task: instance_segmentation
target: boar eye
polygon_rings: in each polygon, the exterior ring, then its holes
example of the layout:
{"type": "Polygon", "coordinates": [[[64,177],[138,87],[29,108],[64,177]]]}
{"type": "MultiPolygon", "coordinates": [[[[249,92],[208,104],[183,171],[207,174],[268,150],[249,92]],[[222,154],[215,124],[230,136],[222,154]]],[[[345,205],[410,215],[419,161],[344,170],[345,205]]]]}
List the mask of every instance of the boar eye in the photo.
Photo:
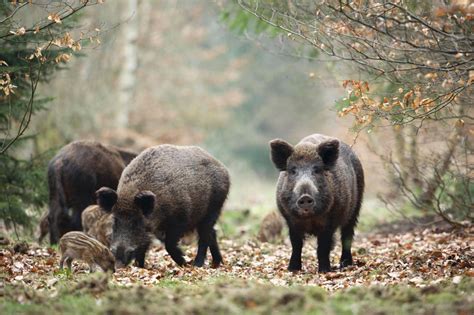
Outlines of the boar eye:
{"type": "Polygon", "coordinates": [[[314,174],[318,174],[322,172],[322,168],[319,166],[314,166],[312,170],[313,175],[314,174]]]}
{"type": "Polygon", "coordinates": [[[288,170],[288,171],[290,175],[296,175],[297,171],[295,167],[293,167],[288,170]]]}

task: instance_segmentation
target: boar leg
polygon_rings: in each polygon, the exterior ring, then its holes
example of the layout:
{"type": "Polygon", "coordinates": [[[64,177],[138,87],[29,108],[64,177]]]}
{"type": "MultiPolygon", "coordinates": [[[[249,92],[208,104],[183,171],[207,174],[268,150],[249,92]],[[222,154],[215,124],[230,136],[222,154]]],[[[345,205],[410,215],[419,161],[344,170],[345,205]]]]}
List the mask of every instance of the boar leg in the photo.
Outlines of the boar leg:
{"type": "Polygon", "coordinates": [[[136,266],[140,268],[144,268],[145,267],[145,263],[146,249],[138,248],[135,252],[135,260],[136,266]]]}
{"type": "Polygon", "coordinates": [[[48,231],[43,231],[43,229],[40,233],[40,235],[38,239],[38,244],[41,244],[43,240],[48,233],[48,231]]]}
{"type": "Polygon", "coordinates": [[[66,262],[69,270],[72,270],[72,265],[73,259],[72,257],[68,257],[67,261],[66,262]]]}
{"type": "Polygon", "coordinates": [[[71,270],[72,270],[72,264],[73,258],[68,256],[65,256],[64,260],[62,261],[66,263],[68,269],[71,270]]]}
{"type": "Polygon", "coordinates": [[[96,272],[96,267],[95,263],[90,263],[89,266],[89,272],[92,273],[96,272]]]}
{"type": "Polygon", "coordinates": [[[303,243],[303,236],[292,228],[289,229],[289,230],[291,245],[292,243],[292,253],[289,264],[288,269],[290,271],[296,271],[301,270],[302,267],[301,258],[303,243]]]}
{"type": "Polygon", "coordinates": [[[186,263],[184,258],[183,257],[183,253],[179,247],[178,246],[178,242],[182,233],[178,233],[175,226],[174,231],[170,229],[170,230],[167,231],[165,239],[165,248],[166,250],[174,261],[180,266],[182,266],[186,263]]]}
{"type": "Polygon", "coordinates": [[[354,225],[350,224],[349,225],[342,228],[341,229],[341,236],[342,252],[340,262],[340,268],[345,268],[343,267],[349,266],[353,264],[353,261],[351,253],[351,246],[354,233],[354,225]]]}
{"type": "Polygon", "coordinates": [[[213,268],[217,268],[222,263],[223,259],[218,246],[216,232],[214,228],[211,229],[210,241],[209,245],[211,254],[213,259],[212,266],[213,268]]]}
{"type": "Polygon", "coordinates": [[[60,262],[60,268],[62,271],[64,264],[65,262],[67,266],[71,271],[72,259],[73,261],[73,259],[68,251],[66,250],[62,255],[60,262]]]}
{"type": "Polygon", "coordinates": [[[318,245],[317,249],[318,265],[319,265],[318,272],[323,273],[331,271],[329,255],[333,245],[333,231],[326,231],[318,235],[318,245]]]}
{"type": "Polygon", "coordinates": [[[41,219],[40,224],[40,235],[38,239],[38,243],[41,244],[45,236],[48,234],[49,230],[49,225],[48,216],[45,216],[41,219]]]}
{"type": "Polygon", "coordinates": [[[214,226],[218,219],[220,214],[227,195],[227,191],[221,191],[221,189],[216,188],[216,190],[211,197],[208,207],[208,213],[201,223],[201,228],[198,228],[199,237],[199,241],[198,254],[196,258],[196,262],[202,265],[206,257],[207,247],[209,247],[213,259],[212,266],[213,268],[217,268],[222,262],[222,258],[217,242],[216,233],[214,226]],[[201,248],[201,234],[203,237],[203,245],[201,248]]]}
{"type": "Polygon", "coordinates": [[[194,266],[198,267],[202,267],[204,264],[206,257],[207,254],[207,250],[209,246],[210,234],[210,229],[208,225],[209,224],[201,224],[198,228],[198,234],[199,238],[198,245],[198,249],[195,260],[194,261],[194,266]]]}
{"type": "Polygon", "coordinates": [[[64,261],[65,261],[67,257],[64,255],[62,255],[60,261],[60,269],[63,270],[64,261]]]}
{"type": "Polygon", "coordinates": [[[56,216],[50,211],[49,215],[48,216],[49,232],[50,240],[50,244],[57,244],[59,240],[60,236],[60,233],[57,227],[57,223],[56,216]]]}

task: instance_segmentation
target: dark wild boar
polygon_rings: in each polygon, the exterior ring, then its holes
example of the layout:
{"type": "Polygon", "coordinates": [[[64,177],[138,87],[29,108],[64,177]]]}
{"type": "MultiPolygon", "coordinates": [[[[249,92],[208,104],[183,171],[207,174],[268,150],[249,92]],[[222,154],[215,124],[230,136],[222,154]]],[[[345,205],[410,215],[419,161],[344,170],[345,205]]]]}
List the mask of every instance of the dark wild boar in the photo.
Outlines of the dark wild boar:
{"type": "Polygon", "coordinates": [[[196,229],[199,237],[197,254],[194,263],[195,267],[204,265],[208,246],[213,259],[213,266],[217,267],[223,260],[218,246],[214,227],[228,193],[230,183],[228,173],[225,167],[201,148],[192,146],[161,145],[145,150],[126,167],[120,179],[117,192],[110,188],[104,187],[97,191],[98,203],[102,208],[113,213],[113,228],[111,248],[116,258],[118,266],[129,264],[133,258],[139,267],[144,267],[145,255],[151,243],[150,232],[164,241],[166,250],[174,261],[179,265],[186,264],[182,252],[177,243],[183,235],[196,229]]]}
{"type": "Polygon", "coordinates": [[[348,145],[334,138],[318,134],[314,134],[303,139],[294,147],[285,141],[277,139],[270,142],[271,150],[271,158],[276,167],[281,171],[277,186],[277,206],[288,224],[292,250],[288,270],[301,270],[301,253],[305,235],[315,235],[318,240],[317,254],[320,273],[331,271],[329,255],[333,245],[333,235],[337,228],[341,229],[342,254],[340,261],[340,268],[353,264],[351,252],[351,245],[362,201],[364,186],[364,178],[362,166],[358,158],[348,145]]]}
{"type": "Polygon", "coordinates": [[[105,271],[111,270],[113,273],[115,270],[115,260],[113,255],[108,248],[98,241],[88,236],[82,232],[73,231],[67,233],[62,236],[59,242],[59,248],[61,252],[60,267],[62,269],[65,262],[70,270],[74,259],[83,260],[88,264],[91,272],[94,272],[96,265],[100,266],[105,271]]]}
{"type": "Polygon", "coordinates": [[[49,215],[48,211],[47,211],[42,214],[42,215],[39,222],[39,232],[38,243],[41,244],[44,238],[48,234],[49,230],[48,213],[49,215]]]}
{"type": "Polygon", "coordinates": [[[48,164],[49,210],[48,218],[51,245],[57,243],[60,237],[68,231],[82,230],[81,213],[86,207],[96,202],[95,191],[101,187],[105,186],[116,188],[122,171],[133,156],[133,153],[110,146],[103,145],[93,141],[76,141],[64,146],[48,164]]]}

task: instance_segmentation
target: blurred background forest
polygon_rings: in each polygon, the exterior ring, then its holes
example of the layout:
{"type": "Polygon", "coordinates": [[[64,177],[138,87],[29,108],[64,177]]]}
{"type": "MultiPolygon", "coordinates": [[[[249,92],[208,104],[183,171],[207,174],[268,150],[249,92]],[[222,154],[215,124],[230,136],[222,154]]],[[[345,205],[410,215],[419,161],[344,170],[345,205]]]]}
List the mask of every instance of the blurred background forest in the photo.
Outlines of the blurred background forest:
{"type": "MultiPolygon", "coordinates": [[[[11,113],[11,97],[23,100],[22,109],[32,108],[33,114],[27,129],[9,150],[1,153],[1,204],[3,220],[29,225],[29,216],[45,211],[47,202],[46,163],[60,147],[73,140],[92,139],[139,151],[149,146],[165,143],[202,146],[228,166],[232,177],[231,194],[226,206],[228,210],[249,210],[262,214],[275,208],[274,188],[278,174],[269,160],[268,141],[275,138],[283,138],[294,144],[308,134],[321,133],[337,137],[354,146],[365,168],[367,188],[361,220],[377,222],[395,218],[399,215],[440,213],[452,221],[472,219],[472,149],[469,145],[472,134],[472,121],[465,118],[434,123],[428,119],[421,129],[402,123],[354,124],[361,117],[337,117],[354,97],[355,81],[348,83],[343,80],[366,80],[367,76],[354,64],[329,56],[295,38],[290,31],[263,22],[266,11],[246,11],[245,3],[189,0],[144,1],[136,0],[115,0],[84,7],[74,16],[53,25],[64,44],[50,51],[51,70],[39,79],[34,102],[29,105],[29,84],[14,82],[19,78],[34,80],[31,66],[24,65],[24,73],[13,78],[13,93],[0,94],[4,146],[22,125],[22,111],[11,113]],[[439,182],[429,185],[433,176],[427,170],[441,163],[447,164],[439,182]],[[446,140],[453,129],[462,131],[454,133],[455,144],[446,140]],[[416,204],[422,196],[431,198],[428,203],[416,204]],[[451,153],[447,157],[444,148],[454,145],[451,153]],[[73,39],[70,43],[63,37],[69,31],[73,39]],[[452,193],[457,191],[465,197],[460,201],[452,193]],[[455,152],[459,153],[460,164],[455,163],[455,152]],[[458,172],[450,172],[452,165],[456,165],[458,172]],[[418,199],[411,203],[411,193],[418,199]],[[434,191],[427,197],[426,189],[434,191]],[[347,86],[353,86],[348,96],[347,86]],[[409,181],[407,190],[403,178],[409,181]]],[[[55,22],[51,7],[55,2],[39,1],[33,12],[15,15],[15,20],[0,17],[3,45],[0,49],[0,59],[9,64],[0,66],[10,71],[13,63],[8,54],[18,43],[14,39],[34,34],[22,34],[21,26],[43,19],[55,22]]],[[[25,60],[41,60],[37,48],[24,42],[25,60]]],[[[378,84],[377,92],[398,90],[400,85],[378,84]]],[[[468,90],[463,104],[472,104],[472,91],[468,90]]],[[[3,16],[8,17],[15,8],[4,8],[3,16]]],[[[278,9],[291,11],[291,1],[278,9]]],[[[464,81],[472,89],[470,78],[464,81]]],[[[433,79],[422,73],[422,79],[433,79]]],[[[472,56],[466,62],[472,66],[472,56]]]]}
{"type": "Polygon", "coordinates": [[[77,139],[94,139],[137,150],[161,143],[203,146],[230,168],[233,180],[232,196],[229,207],[243,209],[258,203],[273,204],[272,190],[277,174],[269,159],[268,141],[277,137],[283,137],[295,142],[309,133],[318,132],[334,134],[348,134],[343,121],[338,122],[341,126],[334,129],[335,111],[330,110],[341,90],[340,85],[324,66],[278,54],[278,48],[252,40],[241,33],[235,32],[223,21],[221,8],[212,2],[192,1],[137,2],[137,8],[129,8],[129,1],[118,1],[84,13],[84,17],[99,22],[101,44],[81,51],[87,55],[71,61],[67,71],[60,72],[47,88],[56,92],[49,111],[42,112],[34,129],[41,134],[37,142],[37,152],[77,139]],[[317,73],[320,80],[310,77],[311,72],[317,73]]]}

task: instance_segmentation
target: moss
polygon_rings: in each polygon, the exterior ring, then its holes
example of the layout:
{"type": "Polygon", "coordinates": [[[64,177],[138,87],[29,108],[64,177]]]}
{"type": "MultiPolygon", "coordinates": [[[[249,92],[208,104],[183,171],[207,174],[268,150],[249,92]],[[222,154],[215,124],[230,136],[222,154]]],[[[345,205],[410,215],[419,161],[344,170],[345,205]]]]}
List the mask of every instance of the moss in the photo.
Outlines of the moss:
{"type": "Polygon", "coordinates": [[[20,303],[18,301],[8,300],[3,302],[0,313],[5,314],[33,314],[37,315],[46,314],[94,314],[98,312],[97,304],[97,300],[93,297],[89,295],[80,296],[74,295],[62,295],[59,299],[55,299],[46,302],[46,298],[43,302],[36,301],[24,300],[20,303]]]}
{"type": "Polygon", "coordinates": [[[178,287],[183,284],[180,281],[167,279],[164,279],[158,282],[160,283],[156,284],[160,287],[167,288],[171,288],[178,287]]]}
{"type": "Polygon", "coordinates": [[[422,314],[474,313],[473,292],[474,280],[470,278],[463,279],[459,285],[448,282],[441,283],[429,290],[400,285],[385,287],[357,287],[330,294],[320,287],[300,286],[282,287],[229,278],[215,278],[209,281],[197,282],[191,285],[176,281],[162,281],[155,287],[134,286],[130,288],[118,287],[111,287],[103,277],[89,276],[66,288],[60,287],[56,297],[49,292],[36,292],[28,288],[7,286],[0,313],[5,314],[95,314],[99,313],[120,314],[142,313],[147,314],[286,314],[360,314],[364,315],[383,314],[418,313],[422,314]]]}

